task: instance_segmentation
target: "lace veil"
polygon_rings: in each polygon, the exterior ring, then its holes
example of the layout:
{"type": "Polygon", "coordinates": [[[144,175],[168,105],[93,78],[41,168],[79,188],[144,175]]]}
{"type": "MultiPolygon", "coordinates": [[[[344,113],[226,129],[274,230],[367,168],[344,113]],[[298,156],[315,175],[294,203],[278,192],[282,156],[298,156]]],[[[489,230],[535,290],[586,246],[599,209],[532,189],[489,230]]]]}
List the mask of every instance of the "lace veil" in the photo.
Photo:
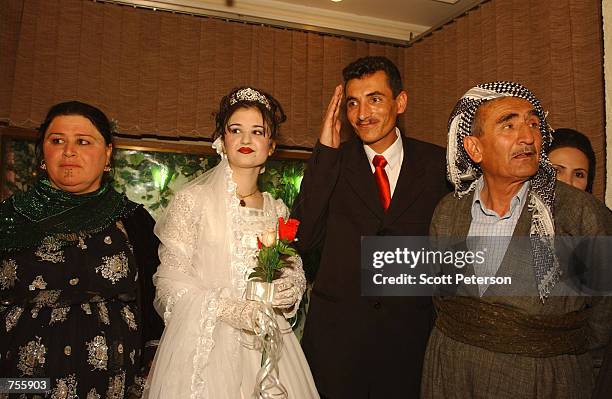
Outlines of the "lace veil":
{"type": "Polygon", "coordinates": [[[221,156],[221,161],[218,165],[187,184],[174,198],[163,217],[156,223],[155,232],[163,244],[160,248],[160,258],[162,263],[153,278],[157,288],[155,306],[159,313],[163,314],[166,327],[152,367],[145,391],[145,398],[207,398],[209,390],[218,380],[239,388],[239,382],[231,383],[240,376],[239,362],[230,360],[239,356],[235,343],[238,338],[231,328],[221,323],[215,332],[217,307],[220,298],[237,297],[245,288],[242,276],[247,266],[235,252],[236,228],[239,203],[235,195],[236,185],[232,179],[232,171],[223,152],[221,139],[217,139],[213,145],[221,156]],[[213,361],[216,366],[207,368],[213,346],[215,358],[226,358],[224,362],[213,361]],[[218,333],[222,329],[227,331],[218,333]]]}

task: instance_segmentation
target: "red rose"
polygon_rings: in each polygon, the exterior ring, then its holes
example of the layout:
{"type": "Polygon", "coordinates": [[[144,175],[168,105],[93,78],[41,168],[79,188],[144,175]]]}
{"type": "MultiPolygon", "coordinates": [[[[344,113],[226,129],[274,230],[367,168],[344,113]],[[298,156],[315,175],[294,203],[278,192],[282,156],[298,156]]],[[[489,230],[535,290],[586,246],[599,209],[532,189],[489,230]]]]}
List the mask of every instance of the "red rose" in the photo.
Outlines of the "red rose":
{"type": "Polygon", "coordinates": [[[278,223],[278,235],[280,240],[292,242],[294,240],[297,232],[298,226],[301,223],[296,219],[289,218],[286,223],[283,218],[279,216],[278,223]]]}
{"type": "Polygon", "coordinates": [[[263,245],[259,237],[257,237],[257,241],[258,249],[261,249],[263,245]]]}

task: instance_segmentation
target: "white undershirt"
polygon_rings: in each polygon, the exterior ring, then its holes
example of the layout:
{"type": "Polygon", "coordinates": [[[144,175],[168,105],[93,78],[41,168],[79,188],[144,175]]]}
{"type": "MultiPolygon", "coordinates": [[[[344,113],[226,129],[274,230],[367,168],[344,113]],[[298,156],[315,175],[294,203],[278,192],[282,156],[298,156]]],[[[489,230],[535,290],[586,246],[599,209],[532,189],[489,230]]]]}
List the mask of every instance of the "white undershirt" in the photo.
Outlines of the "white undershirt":
{"type": "Polygon", "coordinates": [[[385,170],[389,179],[391,196],[392,198],[399,176],[404,154],[401,136],[399,129],[396,126],[395,131],[397,138],[391,146],[390,146],[381,154],[376,153],[372,148],[367,145],[363,146],[373,174],[376,168],[372,165],[372,161],[375,155],[381,155],[386,159],[387,163],[385,170]]]}

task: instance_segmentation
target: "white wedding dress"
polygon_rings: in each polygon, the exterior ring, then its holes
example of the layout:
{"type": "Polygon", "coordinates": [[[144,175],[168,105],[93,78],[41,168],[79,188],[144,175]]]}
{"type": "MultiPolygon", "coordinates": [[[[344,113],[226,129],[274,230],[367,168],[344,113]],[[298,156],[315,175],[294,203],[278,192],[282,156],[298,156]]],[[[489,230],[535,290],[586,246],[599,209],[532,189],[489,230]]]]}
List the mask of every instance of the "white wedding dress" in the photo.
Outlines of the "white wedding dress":
{"type": "MultiPolygon", "coordinates": [[[[233,327],[218,315],[221,303],[244,297],[247,277],[256,264],[257,236],[268,228],[275,228],[278,217],[288,218],[288,211],[282,200],[275,200],[267,193],[263,193],[263,210],[240,207],[235,194],[236,186],[232,179],[232,172],[225,158],[221,163],[189,184],[175,196],[166,213],[156,226],[155,231],[162,243],[159,251],[161,263],[154,277],[156,288],[155,306],[166,324],[145,388],[144,398],[252,399],[256,377],[261,365],[261,351],[249,348],[253,335],[233,327]]],[[[294,307],[276,318],[283,333],[283,346],[279,364],[279,380],[287,390],[289,398],[301,399],[318,398],[313,379],[301,347],[285,318],[292,317],[299,306],[297,302],[294,307]]],[[[283,268],[283,277],[289,277],[302,291],[306,286],[300,258],[295,257],[291,267],[283,268]]]]}

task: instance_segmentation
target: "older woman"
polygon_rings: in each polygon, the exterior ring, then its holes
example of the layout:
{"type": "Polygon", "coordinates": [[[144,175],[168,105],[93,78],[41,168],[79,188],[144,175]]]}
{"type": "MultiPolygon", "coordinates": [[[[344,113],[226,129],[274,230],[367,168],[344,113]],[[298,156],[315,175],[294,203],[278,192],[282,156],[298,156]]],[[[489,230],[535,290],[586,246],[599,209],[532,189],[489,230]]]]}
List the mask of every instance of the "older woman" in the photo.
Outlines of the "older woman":
{"type": "Polygon", "coordinates": [[[318,397],[311,374],[303,353],[285,318],[295,314],[305,288],[305,280],[301,260],[295,256],[275,284],[277,290],[272,303],[277,312],[276,319],[280,327],[282,346],[278,363],[279,374],[268,373],[269,379],[261,380],[262,350],[258,348],[255,334],[265,316],[261,304],[244,298],[249,275],[256,265],[255,256],[258,246],[257,237],[270,229],[274,230],[279,217],[287,218],[288,211],[284,203],[258,188],[258,178],[268,157],[275,149],[274,139],[285,116],[279,103],[271,96],[255,88],[243,87],[234,90],[222,99],[216,119],[215,146],[221,157],[220,163],[177,193],[163,218],[154,229],[161,241],[160,252],[161,264],[154,278],[157,291],[155,302],[158,312],[163,316],[166,326],[149,379],[149,398],[190,398],[233,399],[263,397],[309,399],[318,397]]]}
{"type": "Polygon", "coordinates": [[[548,152],[548,156],[553,166],[557,172],[557,179],[562,181],[579,189],[591,193],[595,174],[595,169],[596,163],[594,151],[588,138],[584,134],[572,129],[563,128],[554,130],[553,137],[553,141],[548,152]]]}
{"type": "Polygon", "coordinates": [[[14,195],[0,204],[0,376],[5,377],[50,378],[50,398],[121,398],[140,395],[163,325],[152,308],[153,291],[151,277],[158,263],[156,251],[159,243],[153,234],[153,220],[145,210],[114,190],[108,182],[113,150],[111,124],[102,111],[88,104],[74,101],[57,104],[51,108],[40,128],[37,149],[43,177],[27,192],[14,195]]]}

